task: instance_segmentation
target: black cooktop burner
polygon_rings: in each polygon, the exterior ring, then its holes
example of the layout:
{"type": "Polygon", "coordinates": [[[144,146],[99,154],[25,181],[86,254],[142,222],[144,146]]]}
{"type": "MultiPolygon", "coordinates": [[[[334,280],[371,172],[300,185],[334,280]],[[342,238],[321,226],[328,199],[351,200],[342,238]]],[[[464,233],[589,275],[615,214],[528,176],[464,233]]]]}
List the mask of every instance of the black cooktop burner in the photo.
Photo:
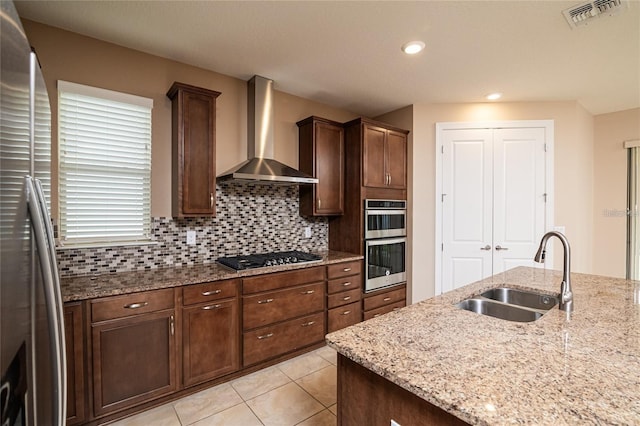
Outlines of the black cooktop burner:
{"type": "Polygon", "coordinates": [[[228,257],[217,258],[217,262],[236,271],[255,268],[283,265],[287,264],[320,261],[322,257],[314,254],[298,251],[286,251],[282,252],[278,252],[228,257]]]}

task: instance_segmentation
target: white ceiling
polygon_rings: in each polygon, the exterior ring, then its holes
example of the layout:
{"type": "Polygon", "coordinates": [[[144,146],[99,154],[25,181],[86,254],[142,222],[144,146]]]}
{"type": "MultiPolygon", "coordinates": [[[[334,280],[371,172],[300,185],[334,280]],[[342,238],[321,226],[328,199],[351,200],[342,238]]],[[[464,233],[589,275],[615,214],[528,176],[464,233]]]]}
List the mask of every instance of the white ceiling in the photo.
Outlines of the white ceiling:
{"type": "Polygon", "coordinates": [[[414,103],[480,102],[489,92],[504,92],[503,101],[521,102],[578,100],[593,115],[640,107],[640,0],[628,0],[624,11],[616,16],[596,19],[587,26],[571,30],[561,12],[579,1],[432,1],[410,2],[395,1],[373,2],[335,1],[258,2],[236,1],[19,1],[15,4],[22,17],[246,80],[255,74],[275,79],[276,89],[361,114],[375,116],[414,103]],[[401,44],[414,39],[426,42],[426,50],[412,58],[400,52],[401,44]]]}

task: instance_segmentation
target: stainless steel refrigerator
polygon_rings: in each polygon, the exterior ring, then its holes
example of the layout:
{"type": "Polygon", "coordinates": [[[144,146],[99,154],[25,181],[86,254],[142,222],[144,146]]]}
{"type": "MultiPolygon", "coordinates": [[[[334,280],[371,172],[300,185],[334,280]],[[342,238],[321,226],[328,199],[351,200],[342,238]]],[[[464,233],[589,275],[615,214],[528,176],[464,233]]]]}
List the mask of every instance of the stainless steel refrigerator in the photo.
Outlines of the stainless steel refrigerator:
{"type": "Polygon", "coordinates": [[[13,3],[8,0],[0,0],[0,270],[0,370],[1,376],[0,399],[1,425],[64,425],[66,415],[66,369],[63,315],[53,233],[46,196],[50,188],[51,146],[51,125],[49,101],[38,62],[28,42],[13,3]]]}

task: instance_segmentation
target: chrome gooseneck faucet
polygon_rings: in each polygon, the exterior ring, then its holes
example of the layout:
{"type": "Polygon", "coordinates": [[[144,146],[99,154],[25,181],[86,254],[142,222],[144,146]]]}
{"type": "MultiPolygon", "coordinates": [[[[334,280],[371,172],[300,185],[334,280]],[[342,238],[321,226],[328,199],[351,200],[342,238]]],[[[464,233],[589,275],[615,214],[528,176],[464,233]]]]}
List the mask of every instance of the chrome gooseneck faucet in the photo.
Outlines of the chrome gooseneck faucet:
{"type": "Polygon", "coordinates": [[[544,263],[546,250],[546,245],[549,238],[553,236],[557,237],[562,243],[564,251],[563,280],[561,284],[561,291],[559,305],[559,309],[568,312],[573,312],[573,296],[570,281],[570,246],[568,240],[562,233],[554,231],[550,231],[543,236],[538,250],[533,260],[539,263],[544,263]]]}

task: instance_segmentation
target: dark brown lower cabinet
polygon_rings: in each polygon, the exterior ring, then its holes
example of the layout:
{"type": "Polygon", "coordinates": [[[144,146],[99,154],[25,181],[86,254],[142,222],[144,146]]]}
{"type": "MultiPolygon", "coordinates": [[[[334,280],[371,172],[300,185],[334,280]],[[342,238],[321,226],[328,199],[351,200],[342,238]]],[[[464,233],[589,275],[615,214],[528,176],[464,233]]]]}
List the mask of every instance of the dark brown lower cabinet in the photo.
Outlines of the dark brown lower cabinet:
{"type": "Polygon", "coordinates": [[[120,319],[110,320],[92,324],[93,385],[94,389],[94,413],[98,416],[133,406],[160,396],[169,394],[177,389],[176,370],[175,325],[174,309],[137,315],[120,319]]]}
{"type": "Polygon", "coordinates": [[[185,387],[203,382],[237,371],[240,367],[240,353],[239,338],[240,334],[238,304],[238,298],[229,300],[215,301],[205,304],[183,308],[183,374],[185,387]]]}
{"type": "Polygon", "coordinates": [[[347,358],[339,354],[338,359],[337,414],[338,426],[383,425],[390,425],[392,420],[401,425],[463,426],[468,424],[454,416],[347,358]]]}
{"type": "Polygon", "coordinates": [[[66,352],[67,384],[67,424],[72,425],[80,423],[86,419],[85,410],[85,377],[84,358],[83,313],[81,301],[73,303],[64,304],[65,345],[66,352]]]}

